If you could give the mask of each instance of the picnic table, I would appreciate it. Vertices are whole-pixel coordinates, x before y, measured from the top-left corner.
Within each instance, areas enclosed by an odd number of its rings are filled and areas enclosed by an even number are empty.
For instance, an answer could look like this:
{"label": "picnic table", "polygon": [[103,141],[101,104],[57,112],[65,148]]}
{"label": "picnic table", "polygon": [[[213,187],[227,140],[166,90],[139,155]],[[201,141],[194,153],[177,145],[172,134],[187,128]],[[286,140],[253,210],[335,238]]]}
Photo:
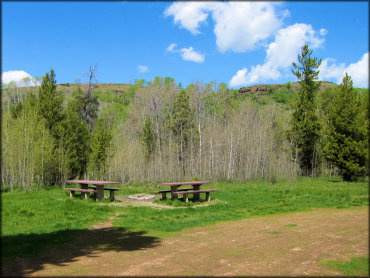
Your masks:
{"label": "picnic table", "polygon": [[[183,197],[184,201],[188,202],[188,196],[189,194],[193,194],[193,200],[195,201],[199,201],[200,199],[200,193],[206,193],[206,198],[209,202],[210,200],[210,192],[218,191],[218,189],[200,190],[200,186],[205,184],[209,184],[212,182],[208,181],[193,181],[189,182],[180,182],[166,183],[158,184],[157,187],[161,187],[168,186],[170,187],[170,190],[163,190],[153,192],[155,193],[161,193],[162,195],[162,199],[166,199],[166,195],[167,193],[171,193],[171,199],[175,199],[178,198],[178,195],[183,195]],[[189,185],[193,187],[191,188],[182,188],[180,189],[178,188],[184,185]]]}
{"label": "picnic table", "polygon": [[89,193],[94,193],[95,198],[96,200],[100,200],[104,198],[104,190],[109,190],[110,192],[110,199],[114,201],[114,191],[118,191],[122,189],[114,188],[104,188],[105,185],[118,184],[120,184],[118,182],[104,181],[82,180],[68,180],[67,183],[74,184],[79,184],[81,188],[82,189],[70,188],[66,188],[63,190],[69,190],[71,194],[71,198],[73,194],[74,196],[74,192],[81,192],[81,195],[87,198]]}

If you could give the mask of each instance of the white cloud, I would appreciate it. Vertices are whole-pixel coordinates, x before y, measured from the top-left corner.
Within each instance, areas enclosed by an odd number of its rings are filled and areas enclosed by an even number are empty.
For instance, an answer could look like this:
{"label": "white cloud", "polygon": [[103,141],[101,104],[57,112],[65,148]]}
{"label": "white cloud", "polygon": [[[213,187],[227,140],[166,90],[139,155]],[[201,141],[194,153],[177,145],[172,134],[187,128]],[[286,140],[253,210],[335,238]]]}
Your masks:
{"label": "white cloud", "polygon": [[196,52],[193,48],[194,47],[191,47],[187,48],[183,48],[180,50],[182,58],[185,60],[195,62],[200,63],[204,62],[204,55],[203,55],[200,53]]}
{"label": "white cloud", "polygon": [[320,30],[320,35],[324,36],[325,35],[329,32],[324,28],[323,28],[321,29]]}
{"label": "white cloud", "polygon": [[230,86],[233,87],[237,87],[242,86],[247,83],[247,79],[246,75],[247,71],[247,68],[243,68],[243,69],[237,71],[237,72],[232,78],[230,82]]}
{"label": "white cloud", "polygon": [[172,43],[167,47],[166,51],[171,52],[173,52],[175,47],[178,45],[176,43]]}
{"label": "white cloud", "polygon": [[173,16],[175,23],[188,30],[195,35],[200,33],[199,28],[201,23],[205,23],[209,14],[212,14],[212,18],[215,23],[214,32],[216,36],[216,43],[219,51],[223,52],[230,50],[237,52],[243,52],[254,49],[258,44],[262,43],[276,32],[282,25],[282,18],[288,16],[288,12],[284,11],[280,17],[276,14],[275,7],[280,3],[260,2],[176,2],[164,11],[165,16]]}
{"label": "white cloud", "polygon": [[239,70],[230,82],[230,86],[235,87],[237,86],[233,81],[234,77],[238,80],[244,80],[244,82],[238,84],[238,86],[245,85],[249,85],[255,83],[270,80],[275,80],[290,72],[290,69],[292,62],[297,60],[297,57],[301,50],[301,47],[306,43],[308,43],[311,49],[317,48],[322,44],[324,40],[318,37],[315,31],[313,30],[311,25],[298,23],[279,30],[275,37],[275,40],[269,44],[266,53],[265,63],[261,65],[253,66],[249,72],[245,71],[245,79],[236,78],[240,72]]}
{"label": "white cloud", "polygon": [[138,65],[137,68],[140,73],[144,73],[149,71],[149,70],[148,66],[144,65]]}
{"label": "white cloud", "polygon": [[183,59],[183,60],[195,62],[199,63],[203,63],[205,59],[204,55],[194,50],[193,47],[183,48],[179,50],[178,50],[174,48],[178,45],[174,43],[172,43],[167,47],[166,51],[174,53],[180,53],[180,54]]}
{"label": "white cloud", "polygon": [[336,60],[331,58],[327,58],[323,60],[319,68],[319,78],[320,80],[331,79],[335,79],[337,83],[344,75],[343,75],[345,71],[345,64],[335,64]]}
{"label": "white cloud", "polygon": [[353,81],[353,85],[356,87],[365,88],[369,88],[369,52],[364,54],[358,62],[352,63],[347,66],[343,63],[337,65],[335,60],[330,58],[323,60],[321,65],[319,69],[320,70],[319,77],[321,80],[330,79],[334,79],[337,84],[341,83],[344,76],[346,72],[350,75]]}
{"label": "white cloud", "polygon": [[369,52],[365,54],[364,54],[361,60],[356,63],[352,63],[347,67],[346,71],[352,78],[354,85],[354,86],[364,88],[369,88]]}
{"label": "white cloud", "polygon": [[193,34],[198,34],[200,33],[198,29],[201,22],[205,22],[208,16],[207,6],[211,3],[193,2],[175,2],[169,7],[165,10],[164,15],[167,16],[174,16],[174,23],[180,23],[180,26],[188,30]]}
{"label": "white cloud", "polygon": [[214,30],[216,37],[216,42],[218,49],[222,52],[229,50],[229,49],[236,52],[243,52],[254,49],[256,45],[267,39],[277,31],[283,23],[277,17],[274,10],[274,6],[272,3],[258,2],[229,2],[222,5],[218,5],[214,11],[212,16],[216,23]]}
{"label": "white cloud", "polygon": [[30,84],[25,84],[27,83],[22,80],[25,78],[29,77],[32,84],[32,79],[33,79],[31,75],[24,71],[6,71],[8,72],[3,72],[2,75],[1,80],[3,85],[6,84],[11,83],[9,82],[13,81],[17,84],[16,85],[20,87],[23,86],[32,85]]}

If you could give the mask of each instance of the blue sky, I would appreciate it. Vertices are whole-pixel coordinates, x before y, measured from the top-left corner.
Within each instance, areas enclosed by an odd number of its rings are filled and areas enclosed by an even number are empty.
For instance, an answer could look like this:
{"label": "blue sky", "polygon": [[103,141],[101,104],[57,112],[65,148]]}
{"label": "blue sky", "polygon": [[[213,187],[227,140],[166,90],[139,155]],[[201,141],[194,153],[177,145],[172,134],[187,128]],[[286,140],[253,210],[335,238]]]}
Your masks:
{"label": "blue sky", "polygon": [[270,84],[297,81],[291,72],[291,64],[296,59],[302,45],[307,42],[313,51],[313,56],[324,59],[320,71],[320,79],[340,83],[345,72],[351,74],[355,87],[368,87],[368,2],[2,2],[2,82],[7,83],[11,80],[18,81],[27,76],[34,77],[42,76],[53,67],[58,83],[74,83],[78,79],[85,81],[83,74],[88,71],[89,66],[96,64],[98,83],[130,83],[137,79],[151,80],[157,76],[169,76],[186,86],[193,82],[225,82],[229,87],[236,88],[257,84]]}

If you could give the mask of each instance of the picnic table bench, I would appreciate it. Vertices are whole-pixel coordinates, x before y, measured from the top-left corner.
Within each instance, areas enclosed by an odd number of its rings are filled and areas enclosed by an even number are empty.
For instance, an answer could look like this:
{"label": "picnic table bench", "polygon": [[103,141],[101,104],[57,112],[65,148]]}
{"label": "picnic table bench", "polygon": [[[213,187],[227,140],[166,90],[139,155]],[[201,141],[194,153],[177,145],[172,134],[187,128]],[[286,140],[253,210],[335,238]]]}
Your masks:
{"label": "picnic table bench", "polygon": [[[115,191],[119,191],[122,189],[114,188],[104,188],[104,190],[106,190],[110,192],[110,198],[112,201],[116,198],[114,198],[114,193]],[[90,186],[87,188],[96,190],[96,187]]]}
{"label": "picnic table bench", "polygon": [[81,196],[87,198],[86,194],[93,193],[96,200],[99,200],[104,198],[104,190],[109,190],[110,192],[110,198],[113,202],[114,198],[114,191],[117,191],[122,189],[114,188],[104,188],[105,185],[114,184],[118,184],[118,182],[104,181],[81,180],[68,180],[67,183],[79,184],[81,188],[82,189],[70,188],[66,188],[63,190],[70,190],[70,196],[72,197],[76,191],[81,192]]}
{"label": "picnic table bench", "polygon": [[211,200],[210,196],[210,192],[215,192],[219,190],[217,189],[210,189],[208,190],[199,190],[193,191],[195,190],[189,191],[178,191],[173,193],[173,194],[178,195],[182,194],[183,196],[183,200],[186,202],[188,202],[188,196],[189,194],[193,194],[206,193],[206,201],[210,202],[209,201]]}
{"label": "picnic table bench", "polygon": [[96,190],[81,189],[73,188],[64,188],[64,190],[69,190],[70,192],[70,197],[73,198],[71,197],[75,196],[75,192],[81,192],[81,197],[86,199],[87,198],[90,196],[90,193],[95,193],[98,191]]}
{"label": "picnic table bench", "polygon": [[[188,202],[188,196],[189,194],[193,194],[193,200],[195,201],[199,201],[200,199],[200,193],[206,193],[206,200],[210,202],[210,192],[214,192],[219,190],[218,189],[200,190],[200,186],[204,184],[208,184],[212,182],[206,181],[193,181],[191,182],[182,182],[168,183],[158,184],[157,187],[169,186],[171,190],[163,190],[155,191],[153,192],[157,194],[160,193],[162,194],[162,199],[166,199],[167,198],[166,194],[171,192],[171,199],[177,199],[179,194],[183,195],[183,200],[187,202]],[[186,188],[180,189],[178,188],[183,185],[190,185],[193,187],[191,188]]]}
{"label": "picnic table bench", "polygon": [[[157,194],[161,193],[162,194],[162,198],[160,198],[164,200],[167,199],[167,193],[169,193],[172,191],[170,190],[160,190],[158,191],[154,191],[153,193]],[[186,188],[182,189],[178,189],[177,191],[186,191],[193,190],[193,188]]]}

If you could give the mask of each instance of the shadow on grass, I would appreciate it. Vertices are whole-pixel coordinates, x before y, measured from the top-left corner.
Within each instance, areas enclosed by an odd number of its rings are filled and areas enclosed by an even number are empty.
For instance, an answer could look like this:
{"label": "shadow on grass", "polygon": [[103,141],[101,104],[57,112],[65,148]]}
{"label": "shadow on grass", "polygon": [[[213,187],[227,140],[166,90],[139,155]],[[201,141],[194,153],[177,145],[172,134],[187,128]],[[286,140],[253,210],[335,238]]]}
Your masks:
{"label": "shadow on grass", "polygon": [[109,227],[95,230],[68,230],[45,234],[35,234],[8,236],[2,237],[2,259],[1,276],[21,276],[30,274],[43,269],[45,264],[51,264],[59,266],[67,266],[68,264],[77,260],[76,258],[81,256],[94,257],[99,257],[99,252],[110,251],[130,251],[146,249],[155,247],[160,243],[159,239],[151,236],[147,236],[145,232],[130,232],[125,229]]}

